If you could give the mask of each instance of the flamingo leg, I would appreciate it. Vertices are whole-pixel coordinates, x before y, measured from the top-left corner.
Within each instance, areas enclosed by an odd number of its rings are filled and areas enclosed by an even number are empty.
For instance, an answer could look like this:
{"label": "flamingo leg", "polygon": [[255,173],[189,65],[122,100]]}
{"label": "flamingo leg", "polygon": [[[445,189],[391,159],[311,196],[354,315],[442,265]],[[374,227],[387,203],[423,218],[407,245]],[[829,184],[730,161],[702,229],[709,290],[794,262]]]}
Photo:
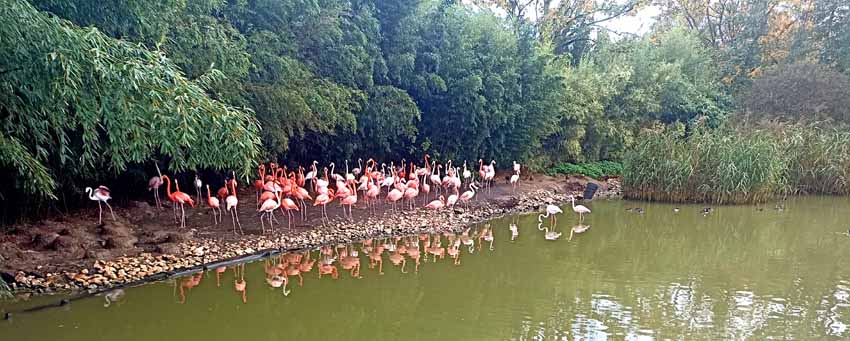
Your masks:
{"label": "flamingo leg", "polygon": [[236,222],[237,226],[238,225],[240,232],[240,234],[244,235],[244,232],[241,226],[241,223],[239,222],[238,213],[236,209],[236,207],[234,207],[233,217],[234,215]]}
{"label": "flamingo leg", "polygon": [[113,219],[114,222],[116,219],[113,211],[110,204],[107,202],[103,202],[106,204],[110,211],[111,215]]}
{"label": "flamingo leg", "polygon": [[97,225],[101,225],[102,223],[102,208],[101,201],[98,200],[99,212],[99,224]]}
{"label": "flamingo leg", "polygon": [[185,211],[183,203],[180,204],[181,214],[181,225],[180,229],[185,228]]}

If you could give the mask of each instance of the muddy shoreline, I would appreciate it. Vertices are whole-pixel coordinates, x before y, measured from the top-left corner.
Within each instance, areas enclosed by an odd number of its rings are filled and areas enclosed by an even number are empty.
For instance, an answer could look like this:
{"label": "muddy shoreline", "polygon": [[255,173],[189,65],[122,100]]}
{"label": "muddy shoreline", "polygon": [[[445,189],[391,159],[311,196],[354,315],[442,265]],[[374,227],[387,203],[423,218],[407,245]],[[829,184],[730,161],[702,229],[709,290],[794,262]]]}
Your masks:
{"label": "muddy shoreline", "polygon": [[[333,220],[325,224],[315,218],[296,224],[291,233],[287,228],[285,218],[273,234],[260,235],[256,211],[246,205],[240,211],[243,227],[247,227],[245,236],[234,236],[230,231],[231,225],[229,216],[218,226],[209,224],[211,218],[205,208],[196,208],[190,222],[197,227],[180,231],[172,224],[170,208],[152,213],[156,209],[143,202],[115,212],[119,217],[116,222],[108,221],[102,226],[74,226],[76,217],[71,217],[59,222],[41,222],[36,226],[31,225],[12,228],[3,235],[0,243],[3,266],[0,271],[15,293],[21,294],[97,292],[111,287],[133,285],[175,276],[187,270],[197,271],[226,261],[269,252],[285,252],[331,244],[343,244],[373,238],[460,230],[468,226],[507,215],[540,211],[548,204],[564,204],[568,195],[580,195],[586,183],[593,182],[600,186],[595,198],[619,198],[621,194],[618,179],[611,179],[601,182],[581,177],[553,178],[538,176],[537,180],[525,181],[515,193],[506,183],[494,186],[490,195],[483,194],[467,209],[461,206],[436,212],[418,208],[413,211],[393,211],[389,205],[380,206],[374,216],[363,206],[355,208],[353,222],[334,215],[337,208],[327,208]],[[243,192],[239,199],[249,203],[253,192]]]}

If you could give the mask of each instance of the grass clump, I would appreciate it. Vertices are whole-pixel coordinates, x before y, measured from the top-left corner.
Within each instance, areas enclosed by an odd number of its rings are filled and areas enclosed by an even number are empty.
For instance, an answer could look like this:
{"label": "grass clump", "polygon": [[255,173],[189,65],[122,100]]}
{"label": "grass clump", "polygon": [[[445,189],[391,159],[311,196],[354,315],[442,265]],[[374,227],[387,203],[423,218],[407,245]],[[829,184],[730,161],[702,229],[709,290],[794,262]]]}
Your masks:
{"label": "grass clump", "polygon": [[786,188],[785,172],[788,161],[774,135],[759,131],[744,133],[715,130],[695,133],[686,137],[677,132],[654,132],[643,136],[632,151],[625,156],[623,188],[625,196],[633,199],[680,202],[744,203],[765,201]]}
{"label": "grass clump", "polygon": [[583,164],[561,163],[546,170],[546,174],[551,176],[558,175],[584,175],[596,179],[600,179],[605,177],[618,176],[622,175],[623,171],[623,164],[618,162],[608,161],[599,161],[597,162]]}

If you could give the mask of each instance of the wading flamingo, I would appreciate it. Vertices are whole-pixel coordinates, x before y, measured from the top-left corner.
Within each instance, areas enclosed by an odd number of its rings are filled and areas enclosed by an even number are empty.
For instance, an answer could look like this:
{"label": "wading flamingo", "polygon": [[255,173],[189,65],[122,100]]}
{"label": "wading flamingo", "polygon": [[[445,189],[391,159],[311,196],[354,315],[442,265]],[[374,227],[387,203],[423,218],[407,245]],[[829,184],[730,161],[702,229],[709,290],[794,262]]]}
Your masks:
{"label": "wading flamingo", "polygon": [[557,213],[558,214],[564,213],[563,212],[558,206],[549,204],[551,205],[547,205],[546,210],[546,214],[540,214],[538,217],[538,221],[541,222],[543,218],[550,218],[550,222],[552,226],[553,230],[557,222],[556,217]]}
{"label": "wading flamingo", "polygon": [[104,186],[100,186],[94,190],[90,187],[86,187],[85,191],[88,193],[90,200],[97,201],[99,209],[99,225],[102,224],[102,204],[106,204],[109,209],[113,219],[115,222],[115,217],[111,207],[107,201],[111,199],[110,190]]}
{"label": "wading flamingo", "polygon": [[192,198],[187,194],[183,192],[179,191],[179,187],[177,184],[177,180],[175,178],[175,186],[178,187],[178,190],[174,192],[171,192],[171,180],[167,175],[163,175],[162,178],[166,183],[166,189],[169,200],[174,203],[173,207],[176,215],[176,207],[179,203],[181,212],[180,225],[181,229],[185,227],[185,211],[184,204],[188,203],[192,207],[194,208],[194,202]]}
{"label": "wading flamingo", "polygon": [[220,202],[217,197],[212,197],[208,183],[206,186],[207,192],[207,204],[211,209],[213,214],[214,222],[217,226],[222,220],[221,213]]}
{"label": "wading flamingo", "polygon": [[580,223],[583,219],[583,215],[591,213],[591,210],[586,207],[582,205],[577,205],[575,204],[575,200],[576,200],[574,196],[570,196],[569,199],[571,201],[572,209],[575,213],[579,214],[580,219]]}

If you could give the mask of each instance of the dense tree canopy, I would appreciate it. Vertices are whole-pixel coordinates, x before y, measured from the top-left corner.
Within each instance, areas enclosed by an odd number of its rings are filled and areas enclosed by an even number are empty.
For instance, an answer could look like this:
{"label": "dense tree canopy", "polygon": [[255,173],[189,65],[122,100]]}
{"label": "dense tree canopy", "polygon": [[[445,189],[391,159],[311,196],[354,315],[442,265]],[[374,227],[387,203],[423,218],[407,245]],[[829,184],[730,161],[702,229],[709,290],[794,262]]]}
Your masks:
{"label": "dense tree canopy", "polygon": [[[133,0],[118,2],[83,0],[0,0],[0,87],[0,111],[3,133],[0,137],[0,168],[15,175],[15,183],[1,188],[0,193],[49,193],[61,187],[80,188],[80,181],[111,178],[123,170],[139,169],[150,159],[164,160],[169,170],[234,169],[243,172],[262,160],[301,162],[379,157],[384,159],[417,158],[427,152],[436,158],[518,160],[538,169],[555,163],[621,159],[643,129],[672,124],[680,126],[700,120],[716,123],[734,118],[759,76],[786,77],[773,71],[787,64],[818,64],[811,70],[846,74],[850,68],[850,5],[841,0],[663,0],[653,1],[573,0],[446,1],[436,0]],[[652,4],[663,10],[646,36],[621,35],[606,31],[606,23]]]}

